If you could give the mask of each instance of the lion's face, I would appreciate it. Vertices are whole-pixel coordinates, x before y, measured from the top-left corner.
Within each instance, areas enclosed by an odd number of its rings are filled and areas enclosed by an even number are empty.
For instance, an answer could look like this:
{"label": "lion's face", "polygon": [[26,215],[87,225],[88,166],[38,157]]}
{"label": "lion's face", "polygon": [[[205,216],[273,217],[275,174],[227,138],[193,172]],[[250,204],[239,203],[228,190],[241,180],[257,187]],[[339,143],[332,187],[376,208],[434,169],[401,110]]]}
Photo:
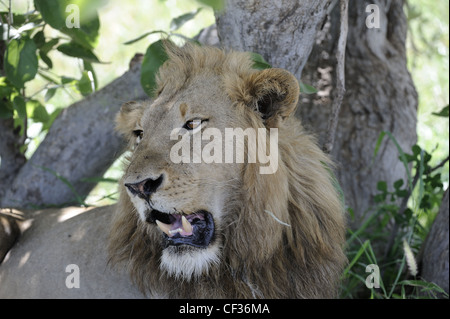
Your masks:
{"label": "lion's face", "polygon": [[[171,274],[187,279],[204,274],[212,264],[220,261],[222,244],[221,230],[229,223],[239,218],[227,216],[230,206],[243,201],[241,185],[245,163],[235,160],[226,162],[224,153],[229,152],[226,145],[226,129],[243,128],[259,128],[266,132],[267,128],[277,122],[279,118],[293,111],[296,105],[290,102],[288,110],[278,110],[275,106],[283,106],[273,93],[283,90],[282,100],[289,96],[288,86],[267,88],[267,82],[274,81],[270,85],[279,86],[284,76],[297,85],[295,78],[286,71],[275,69],[262,71],[248,70],[245,78],[226,79],[224,74],[205,69],[186,79],[182,87],[161,75],[158,97],[151,104],[132,102],[125,104],[117,118],[118,130],[129,137],[132,152],[128,166],[123,177],[123,184],[141,222],[148,224],[161,239],[161,267]],[[209,141],[220,138],[206,134],[210,128],[214,128],[222,140],[214,150],[208,148]],[[247,154],[248,146],[237,143],[231,152]],[[219,155],[219,161],[205,160],[205,155]],[[180,161],[180,154],[187,151],[187,157]],[[242,86],[236,93],[236,85]],[[237,158],[237,154],[232,154],[233,159]],[[263,98],[266,92],[269,98]],[[292,93],[298,95],[298,90]],[[257,76],[265,72],[264,76]]]}
{"label": "lion's face", "polygon": [[[188,87],[173,94],[161,94],[151,105],[132,103],[124,106],[119,120],[127,124],[133,145],[133,152],[123,178],[123,183],[142,223],[149,223],[161,238],[163,251],[161,260],[162,266],[170,273],[188,278],[200,275],[212,264],[220,260],[220,238],[218,234],[222,225],[224,208],[227,204],[231,187],[236,186],[239,182],[242,163],[209,163],[194,161],[194,139],[198,139],[207,128],[215,128],[224,133],[225,127],[246,127],[245,121],[240,120],[236,109],[231,108],[232,102],[222,90],[217,77],[197,76]],[[179,130],[185,134],[189,140],[189,163],[175,162],[170,154],[175,150],[176,144],[181,142],[181,138],[171,139],[171,135]],[[202,147],[210,141],[200,140]]]}

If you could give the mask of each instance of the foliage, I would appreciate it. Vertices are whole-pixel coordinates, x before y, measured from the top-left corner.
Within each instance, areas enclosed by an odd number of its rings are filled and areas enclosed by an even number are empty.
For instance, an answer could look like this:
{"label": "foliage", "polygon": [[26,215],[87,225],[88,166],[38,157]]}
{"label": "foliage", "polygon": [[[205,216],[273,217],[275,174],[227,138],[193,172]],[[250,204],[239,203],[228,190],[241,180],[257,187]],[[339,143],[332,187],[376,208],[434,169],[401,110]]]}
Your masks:
{"label": "foliage", "polygon": [[[27,140],[26,136],[28,123],[42,123],[42,130],[48,130],[61,109],[56,109],[50,113],[44,105],[61,89],[68,89],[80,93],[84,96],[91,94],[97,88],[96,77],[92,63],[101,63],[93,51],[98,41],[100,22],[96,11],[101,1],[53,0],[34,0],[35,10],[22,14],[13,13],[10,6],[7,11],[0,12],[0,34],[6,34],[5,40],[6,45],[3,68],[0,72],[0,96],[0,117],[4,119],[13,118],[16,128],[20,128],[20,134],[25,136],[21,150],[25,152]],[[53,51],[57,51],[67,56],[82,60],[81,78],[75,78],[65,75],[57,75],[53,67],[53,63],[48,54]],[[26,89],[25,83],[35,80],[37,75],[47,81],[42,89],[31,94]],[[46,91],[44,100],[35,97],[41,91]],[[47,36],[47,34],[57,34],[54,36]]]}
{"label": "foliage", "polygon": [[[399,159],[408,171],[406,180],[400,179],[394,182],[391,188],[385,181],[378,181],[377,186],[378,193],[374,198],[375,206],[367,212],[368,217],[356,231],[349,230],[347,245],[349,264],[343,273],[342,298],[359,298],[363,297],[378,298],[436,298],[440,293],[448,298],[447,294],[437,285],[418,278],[418,266],[414,255],[417,256],[441,203],[444,191],[444,186],[440,170],[449,161],[448,157],[433,168],[430,164],[433,156],[417,145],[413,146],[409,154],[403,151],[393,135],[388,132],[382,132],[375,147],[374,159],[378,152],[381,141],[387,136],[397,147],[399,154]],[[364,271],[368,265],[377,265],[380,270],[380,287],[367,289],[366,279],[369,274]],[[444,115],[446,110],[439,112],[439,116]]]}

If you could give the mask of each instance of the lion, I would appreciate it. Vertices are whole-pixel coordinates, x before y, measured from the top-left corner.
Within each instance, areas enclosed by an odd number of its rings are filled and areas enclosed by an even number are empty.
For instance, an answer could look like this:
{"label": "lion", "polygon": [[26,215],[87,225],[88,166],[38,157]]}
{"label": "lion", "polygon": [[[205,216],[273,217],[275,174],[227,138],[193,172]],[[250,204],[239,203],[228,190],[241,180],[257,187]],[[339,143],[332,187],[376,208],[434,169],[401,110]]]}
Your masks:
{"label": "lion", "polygon": [[[110,232],[108,249],[111,266],[126,269],[134,283],[144,294],[164,296],[170,298],[332,298],[337,296],[340,276],[347,260],[343,251],[346,225],[343,203],[331,174],[332,161],[318,146],[314,137],[306,132],[298,119],[293,116],[300,95],[298,80],[289,72],[280,68],[254,69],[251,54],[189,44],[180,47],[166,42],[165,47],[168,59],[159,70],[156,79],[155,99],[151,102],[130,102],[123,105],[116,119],[117,129],[128,142],[128,155],[123,176],[120,182],[120,196]],[[178,140],[169,138],[174,129],[182,129],[192,139],[207,128],[214,128],[223,133],[227,128],[278,129],[278,168],[271,174],[261,174],[259,169],[264,163],[250,161],[227,163],[186,162],[174,163],[169,155]],[[253,145],[244,145],[246,155]],[[202,137],[202,147],[208,142]]]}

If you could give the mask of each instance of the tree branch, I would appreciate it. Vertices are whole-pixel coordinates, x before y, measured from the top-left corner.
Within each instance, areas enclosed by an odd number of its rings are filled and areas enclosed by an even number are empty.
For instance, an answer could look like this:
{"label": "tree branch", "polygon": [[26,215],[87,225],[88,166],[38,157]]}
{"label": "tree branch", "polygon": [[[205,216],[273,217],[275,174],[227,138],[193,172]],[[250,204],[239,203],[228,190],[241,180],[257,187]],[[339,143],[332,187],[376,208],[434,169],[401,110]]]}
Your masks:
{"label": "tree branch", "polygon": [[336,72],[336,85],[335,96],[332,103],[332,109],[329,120],[326,139],[323,148],[326,153],[330,154],[333,148],[340,109],[345,93],[345,57],[348,28],[348,0],[340,0],[340,32],[337,49],[336,56],[338,62]]}

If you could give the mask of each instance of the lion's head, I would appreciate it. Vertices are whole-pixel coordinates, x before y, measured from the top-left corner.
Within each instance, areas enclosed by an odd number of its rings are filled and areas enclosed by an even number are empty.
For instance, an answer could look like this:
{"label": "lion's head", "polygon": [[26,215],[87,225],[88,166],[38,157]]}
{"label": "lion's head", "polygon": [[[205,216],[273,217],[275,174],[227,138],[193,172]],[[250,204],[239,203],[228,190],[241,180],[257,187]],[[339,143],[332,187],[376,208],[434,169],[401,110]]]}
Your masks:
{"label": "lion's head", "polygon": [[[225,52],[214,48],[186,45],[182,49],[168,43],[166,49],[169,59],[160,69],[157,78],[157,98],[152,102],[131,102],[123,105],[117,117],[117,128],[129,142],[130,153],[120,187],[120,197],[110,236],[109,250],[111,263],[124,265],[142,291],[170,297],[330,297],[335,295],[339,276],[346,259],[342,251],[345,229],[343,208],[329,171],[330,161],[292,115],[298,102],[299,86],[294,76],[283,69],[255,70],[249,53]],[[261,168],[271,166],[275,169],[263,173]],[[231,130],[236,134],[230,140],[226,140]],[[275,139],[269,139],[272,132],[277,134]],[[240,152],[244,161],[237,159]],[[260,147],[266,151],[258,153]],[[243,132],[245,137],[236,136]]]}

